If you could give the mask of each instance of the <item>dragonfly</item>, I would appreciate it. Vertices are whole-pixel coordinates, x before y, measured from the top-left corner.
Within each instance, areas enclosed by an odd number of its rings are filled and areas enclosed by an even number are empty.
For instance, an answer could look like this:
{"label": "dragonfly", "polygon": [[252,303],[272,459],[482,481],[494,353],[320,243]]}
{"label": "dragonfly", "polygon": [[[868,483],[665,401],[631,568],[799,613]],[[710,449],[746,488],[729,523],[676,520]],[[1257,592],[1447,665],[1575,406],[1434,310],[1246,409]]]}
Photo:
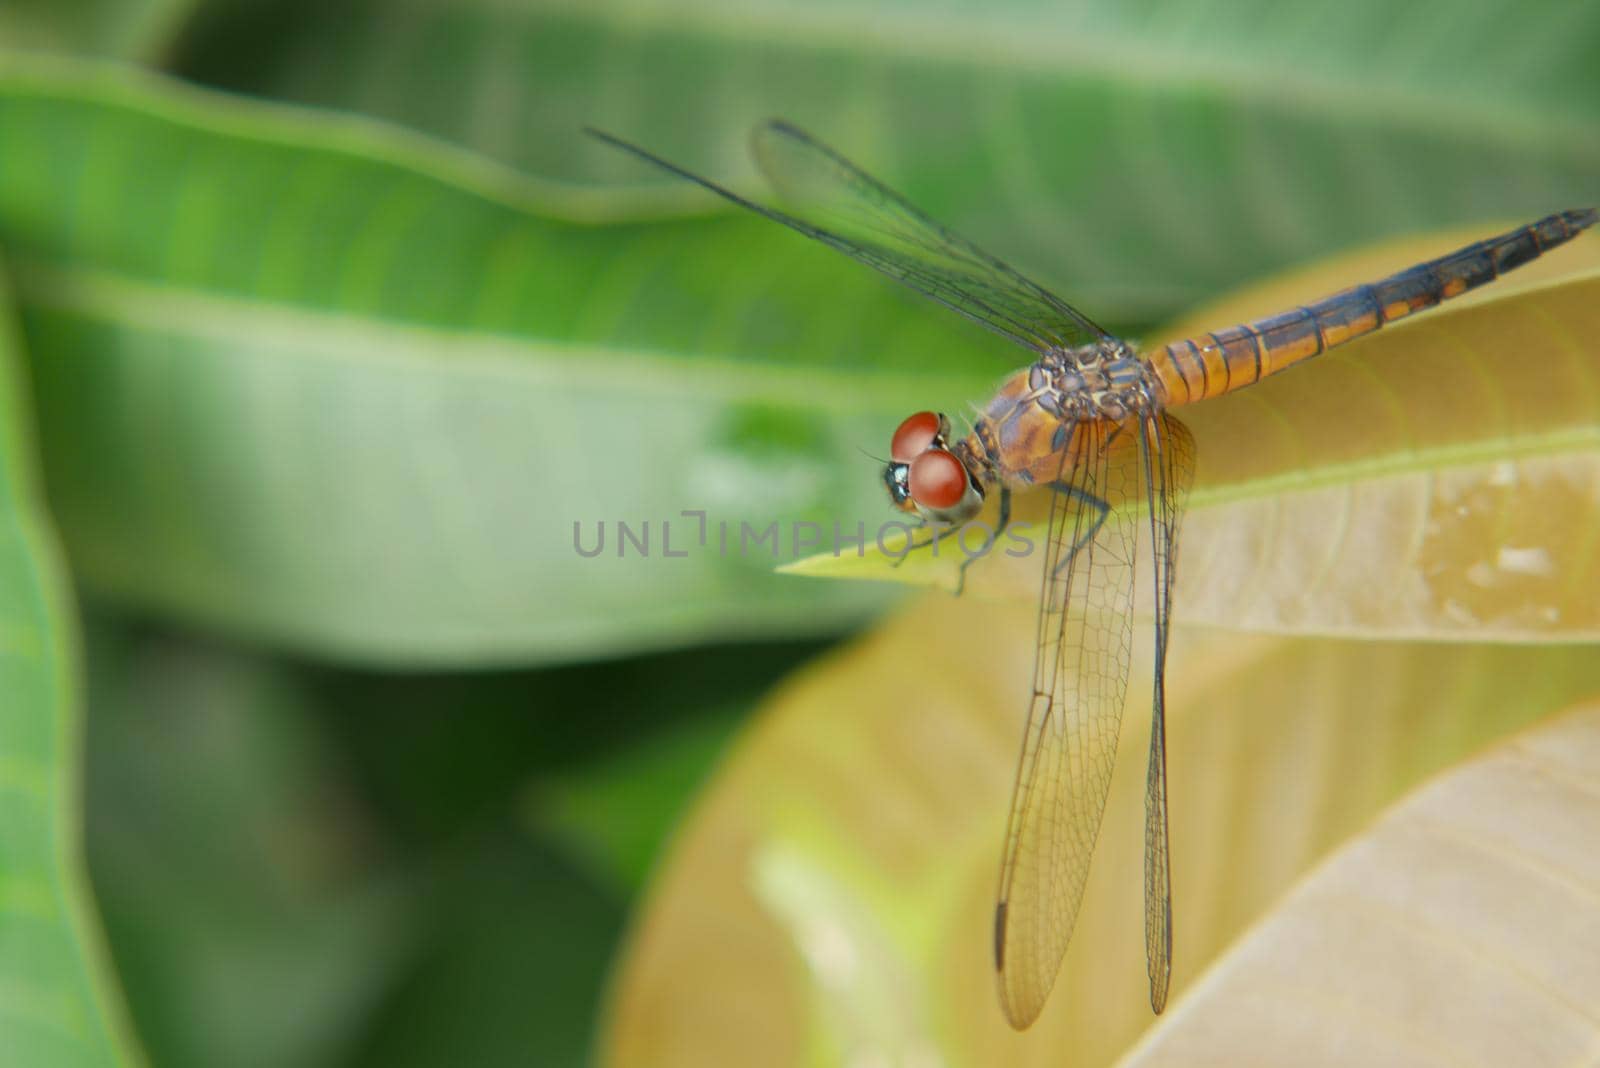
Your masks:
{"label": "dragonfly", "polygon": [[1035,491],[1052,495],[1043,552],[1031,690],[1003,849],[993,924],[993,953],[1002,1010],[1013,1027],[1024,1030],[1038,1018],[1058,975],[1079,911],[1111,781],[1132,659],[1135,564],[1145,525],[1152,558],[1154,639],[1151,731],[1145,779],[1144,924],[1150,1006],[1158,1015],[1166,1005],[1172,970],[1173,926],[1165,730],[1165,672],[1180,524],[1195,465],[1195,439],[1169,409],[1230,393],[1488,282],[1562,244],[1596,222],[1596,209],[1564,211],[1383,278],[1272,316],[1140,352],[1025,275],[939,223],[826,144],[785,120],[760,124],[751,136],[754,159],[785,208],[763,205],[613,135],[589,128],[589,135],[856,260],[1032,352],[1032,363],[1008,376],[960,439],[943,413],[917,411],[895,429],[883,477],[893,507],[950,532],[969,522],[998,494],[998,533],[1009,522],[1012,493]]}

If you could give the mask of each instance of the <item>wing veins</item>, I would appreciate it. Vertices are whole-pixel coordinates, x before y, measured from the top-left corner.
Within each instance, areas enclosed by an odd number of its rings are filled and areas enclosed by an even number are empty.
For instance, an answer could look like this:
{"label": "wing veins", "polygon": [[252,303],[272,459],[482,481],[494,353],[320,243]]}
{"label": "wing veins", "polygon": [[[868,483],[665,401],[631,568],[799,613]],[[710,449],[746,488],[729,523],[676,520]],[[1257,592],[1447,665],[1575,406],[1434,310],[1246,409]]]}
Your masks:
{"label": "wing veins", "polygon": [[613,135],[588,127],[586,132],[605,143],[844,254],[1016,344],[1040,353],[1106,338],[1105,332],[1063,301],[989,253],[942,226],[834,150],[790,124],[778,120],[756,128],[758,162],[773,185],[781,190],[792,185],[777,165],[761,158],[760,146],[764,137],[802,151],[801,168],[821,167],[826,190],[853,206],[854,228],[878,237],[859,240],[815,220],[827,211],[814,206],[791,213],[761,204]]}
{"label": "wing veins", "polygon": [[1138,479],[1137,450],[1112,450],[1109,424],[1093,421],[1076,425],[1062,457],[1065,492],[1053,502],[1041,597],[1033,691],[1006,838],[996,916],[997,964],[1002,1005],[1013,1026],[1025,1027],[1036,1018],[1060,968],[1086,885],[1088,865],[1099,833],[1116,750],[1131,649],[1132,544],[1137,532],[1133,511],[1123,508]]}
{"label": "wing veins", "polygon": [[1150,745],[1146,784],[1145,882],[1144,893],[1147,970],[1152,1010],[1158,1014],[1165,1008],[1171,977],[1172,943],[1170,843],[1166,768],[1164,671],[1169,639],[1178,532],[1192,470],[1193,442],[1185,426],[1161,412],[1141,421],[1139,437],[1150,519],[1155,599],[1155,654]]}
{"label": "wing veins", "polygon": [[1022,292],[1040,302],[1086,335],[1081,339],[1057,338],[1058,343],[1066,346],[1107,336],[1104,330],[1070,305],[996,256],[939,223],[902,196],[831,147],[793,124],[780,119],[770,121],[757,129],[757,137],[767,133],[785,138],[821,155],[854,184],[861,186],[934,238],[934,243],[920,237],[916,242],[928,251],[941,252],[984,267],[998,274]]}

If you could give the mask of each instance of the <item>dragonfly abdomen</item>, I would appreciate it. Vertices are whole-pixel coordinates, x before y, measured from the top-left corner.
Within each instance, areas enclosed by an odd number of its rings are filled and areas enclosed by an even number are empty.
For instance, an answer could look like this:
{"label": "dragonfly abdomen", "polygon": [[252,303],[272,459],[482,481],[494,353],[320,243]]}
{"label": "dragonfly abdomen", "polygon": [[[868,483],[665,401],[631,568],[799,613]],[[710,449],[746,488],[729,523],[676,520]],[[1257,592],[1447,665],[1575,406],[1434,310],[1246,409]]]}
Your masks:
{"label": "dragonfly abdomen", "polygon": [[1595,209],[1560,212],[1513,231],[1474,244],[1367,285],[1350,288],[1316,303],[1274,316],[1166,345],[1147,359],[1165,391],[1167,405],[1190,403],[1236,390],[1391,322],[1480,286],[1558,246],[1597,221]]}

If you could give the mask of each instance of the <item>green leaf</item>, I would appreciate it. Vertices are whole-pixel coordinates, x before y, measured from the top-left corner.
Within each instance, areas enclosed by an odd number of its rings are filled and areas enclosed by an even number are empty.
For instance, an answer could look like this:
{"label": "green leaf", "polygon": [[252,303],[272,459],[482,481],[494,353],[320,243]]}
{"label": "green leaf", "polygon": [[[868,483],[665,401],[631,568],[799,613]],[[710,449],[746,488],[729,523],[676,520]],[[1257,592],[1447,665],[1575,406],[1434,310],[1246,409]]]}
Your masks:
{"label": "green leaf", "polygon": [[[930,406],[958,412],[1018,360],[1018,352],[756,218],[581,224],[569,219],[604,205],[387,127],[247,105],[114,70],[12,61],[0,80],[0,116],[16,150],[0,159],[0,237],[18,267],[54,509],[84,585],[135,604],[335,656],[417,663],[531,662],[735,637],[834,630],[885,601],[884,590],[782,581],[769,570],[810,534],[870,530],[885,513],[880,484],[856,448],[877,449],[906,410]],[[619,557],[618,521],[651,529],[651,558]],[[710,526],[685,559],[664,556],[664,524],[682,552],[703,509]],[[610,536],[601,559],[580,558],[573,535],[591,546],[602,521]],[[772,530],[781,548],[743,536]]]}
{"label": "green leaf", "polygon": [[[1074,939],[1043,1017],[1023,1034],[1004,1022],[995,988],[992,939],[996,878],[1036,635],[1032,606],[933,596],[918,601],[873,633],[805,671],[777,692],[705,791],[655,881],[614,981],[601,1062],[610,1066],[787,1063],[1109,1064],[1151,1025],[1143,944],[1142,853],[1151,642],[1141,635],[1116,773]],[[1178,628],[1166,673],[1174,899],[1173,1014],[1181,1014],[1202,973],[1319,860],[1415,785],[1491,742],[1600,690],[1600,661],[1592,645],[1342,641]],[[1208,1024],[1225,1035],[1238,1017],[1226,1016]]]}
{"label": "green leaf", "polygon": [[[1568,1],[1420,0],[1399,13],[1384,0],[1339,5],[1099,0],[1058,6],[1019,0],[945,0],[809,4],[783,0],[689,0],[521,5],[450,0],[380,2],[322,7],[271,24],[219,15],[190,41],[177,69],[218,86],[377,115],[463,144],[529,172],[581,185],[619,182],[607,198],[585,197],[587,209],[637,214],[642,187],[695,211],[711,207],[704,195],[645,170],[577,134],[586,123],[615,130],[710,175],[758,190],[744,140],[752,123],[777,113],[803,123],[1011,261],[1030,267],[1100,321],[1154,323],[1244,280],[1385,236],[1591,203],[1600,166],[1599,7]],[[741,256],[733,270],[762,262]]]}
{"label": "green leaf", "polygon": [[[970,352],[938,341],[950,325],[758,219],[598,227],[561,222],[542,210],[541,187],[390,129],[251,105],[108,69],[14,61],[0,69],[0,119],[11,150],[0,156],[0,238],[18,270],[53,504],[84,585],[133,603],[332,655],[405,662],[535,661],[704,639],[832,630],[885,600],[881,591],[797,583],[771,574],[794,550],[790,520],[882,515],[882,485],[854,444],[880,441],[909,401],[894,367],[925,366],[918,392],[951,400],[975,394],[1005,360],[973,373]],[[649,531],[649,559],[619,544],[617,523]],[[604,556],[585,560],[575,550],[575,526],[592,547],[599,522],[608,527]],[[858,351],[893,353],[875,372],[847,364]],[[700,522],[682,511],[707,512],[706,544],[695,544]]]}
{"label": "green leaf", "polygon": [[[1374,636],[1571,641],[1600,638],[1600,574],[1591,563],[1600,533],[1600,498],[1588,491],[1600,478],[1600,239],[1586,235],[1494,286],[1388,328],[1245,390],[1174,412],[1194,431],[1198,457],[1196,484],[1181,536],[1176,614],[1180,620],[1270,631]],[[1456,234],[1344,259],[1227,300],[1162,334],[1179,338],[1306,303],[1320,295],[1428,258],[1470,239]],[[793,573],[953,585],[963,554],[948,541],[938,557],[925,548],[910,554],[895,540],[887,552],[820,554],[785,568]],[[1037,598],[1039,554],[1009,557],[1022,544],[1002,537],[999,551],[967,570],[977,596]],[[1042,545],[1050,494],[1031,492],[1016,499],[1014,532]],[[985,540],[980,530],[966,537],[975,552]],[[997,520],[992,502],[985,518],[991,532]]]}
{"label": "green leaf", "polygon": [[1558,1066],[1579,1063],[1600,1045],[1600,1022],[1589,1008],[1600,1002],[1600,974],[1594,951],[1600,876],[1593,845],[1600,837],[1600,795],[1592,773],[1600,753],[1600,706],[1591,702],[1554,722],[1511,739],[1414,793],[1317,869],[1212,968],[1181,1007],[1162,1022],[1124,1063],[1128,1067],[1207,1064],[1500,1063]]}
{"label": "green leaf", "polygon": [[16,338],[4,279],[0,276],[0,695],[0,891],[0,1047],[8,1064],[64,1066],[138,1065],[143,1059],[127,1029],[92,909],[80,851],[80,733],[76,624],[71,597],[50,522],[37,486],[28,415],[22,402]]}

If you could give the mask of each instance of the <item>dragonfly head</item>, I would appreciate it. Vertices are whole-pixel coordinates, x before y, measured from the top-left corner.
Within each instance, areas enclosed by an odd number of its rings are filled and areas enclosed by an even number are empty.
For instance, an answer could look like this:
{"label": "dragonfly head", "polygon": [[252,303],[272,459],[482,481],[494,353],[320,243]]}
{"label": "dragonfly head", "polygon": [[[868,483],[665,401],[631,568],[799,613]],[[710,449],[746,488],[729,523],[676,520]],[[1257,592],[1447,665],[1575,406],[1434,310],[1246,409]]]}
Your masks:
{"label": "dragonfly head", "polygon": [[959,524],[973,517],[983,506],[983,491],[979,482],[949,447],[949,422],[943,414],[925,411],[910,416],[899,426],[892,439],[890,460],[883,474],[892,504],[898,509],[931,521]]}

